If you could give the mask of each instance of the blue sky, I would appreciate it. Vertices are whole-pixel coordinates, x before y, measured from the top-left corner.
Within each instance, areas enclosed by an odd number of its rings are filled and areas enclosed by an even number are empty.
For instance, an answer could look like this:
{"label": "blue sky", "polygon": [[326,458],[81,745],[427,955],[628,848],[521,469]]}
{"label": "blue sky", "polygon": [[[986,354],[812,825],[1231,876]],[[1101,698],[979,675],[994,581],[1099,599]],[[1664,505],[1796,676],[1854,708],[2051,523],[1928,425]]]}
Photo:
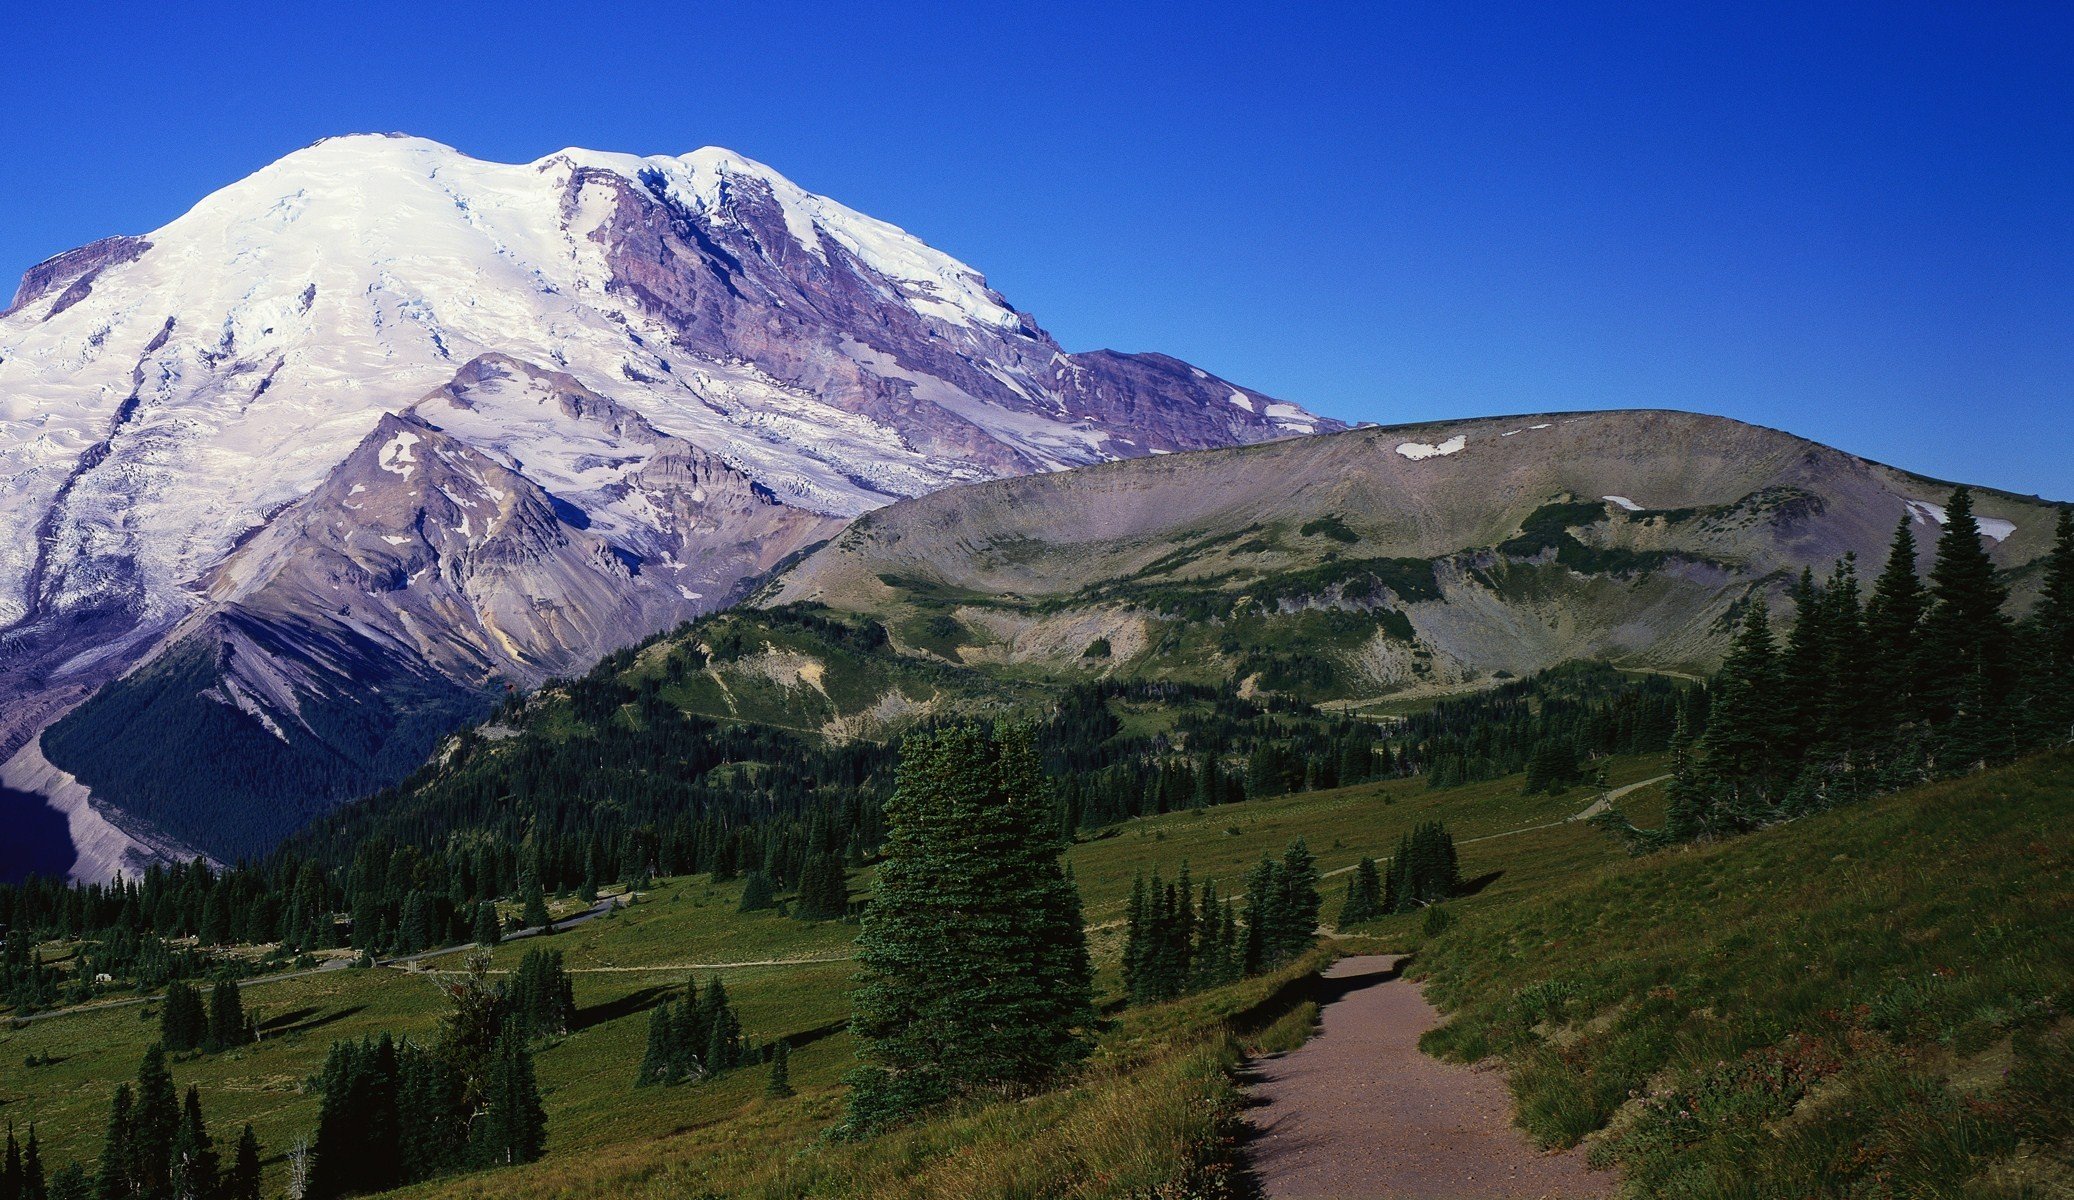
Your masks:
{"label": "blue sky", "polygon": [[408,130],[493,160],[526,161],[569,144],[653,154],[724,144],[966,259],[1070,348],[1160,349],[1341,419],[1390,422],[1491,413],[1661,404],[1772,424],[1914,470],[2074,500],[2074,11],[2061,4],[1345,5],[449,4],[348,4],[38,6],[12,13],[0,60],[0,274],[101,235],[154,228],[212,190],[321,135],[363,130]]}

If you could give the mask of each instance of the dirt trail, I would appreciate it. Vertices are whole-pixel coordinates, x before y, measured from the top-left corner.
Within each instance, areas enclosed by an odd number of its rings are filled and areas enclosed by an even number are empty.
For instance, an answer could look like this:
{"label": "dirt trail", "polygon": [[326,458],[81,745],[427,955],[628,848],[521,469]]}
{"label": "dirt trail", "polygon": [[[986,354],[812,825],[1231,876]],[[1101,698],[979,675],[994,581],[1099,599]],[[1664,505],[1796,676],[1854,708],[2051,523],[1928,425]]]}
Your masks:
{"label": "dirt trail", "polygon": [[1256,1132],[1247,1150],[1265,1195],[1273,1200],[1303,1197],[1385,1197],[1409,1200],[1525,1200],[1610,1196],[1617,1181],[1612,1173],[1588,1170],[1580,1153],[1550,1154],[1537,1151],[1511,1123],[1511,1097],[1501,1074],[1443,1062],[1420,1053],[1416,1040],[1441,1019],[1415,985],[1397,977],[1395,955],[1343,958],[1327,971],[1320,1033],[1302,1048],[1257,1064],[1252,1090],[1257,1105],[1250,1118]]}

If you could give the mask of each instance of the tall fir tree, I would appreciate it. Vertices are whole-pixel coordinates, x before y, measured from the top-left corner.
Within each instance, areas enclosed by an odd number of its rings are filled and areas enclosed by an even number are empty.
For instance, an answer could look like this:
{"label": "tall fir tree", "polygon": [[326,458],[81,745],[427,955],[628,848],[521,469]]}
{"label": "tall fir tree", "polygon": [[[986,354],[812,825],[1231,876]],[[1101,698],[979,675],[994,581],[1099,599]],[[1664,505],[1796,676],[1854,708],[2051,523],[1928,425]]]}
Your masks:
{"label": "tall fir tree", "polygon": [[129,1200],[140,1191],[140,1182],[136,1176],[136,1116],[132,1087],[125,1082],[118,1085],[112,1099],[96,1180],[95,1194],[98,1200]]}
{"label": "tall fir tree", "polygon": [[[49,1193],[36,1126],[32,1123],[29,1129],[24,1151],[21,1194],[21,1200],[49,1200]],[[227,1196],[224,1200],[239,1200]]]}
{"label": "tall fir tree", "polygon": [[1364,856],[1357,864],[1349,879],[1346,896],[1336,924],[1343,928],[1382,916],[1382,900],[1381,879],[1375,859]]}
{"label": "tall fir tree", "polygon": [[1011,1092],[1040,1084],[1084,1058],[1093,1017],[1090,966],[1077,895],[1060,869],[1052,801],[1028,728],[964,726],[910,735],[903,745],[895,792],[885,805],[885,854],[857,944],[865,978],[853,1001],[852,1027],[868,1065],[855,1073],[846,1129],[860,1135],[959,1094]]}
{"label": "tall fir tree", "polygon": [[789,1047],[785,1040],[779,1039],[772,1050],[765,1095],[772,1099],[786,1099],[796,1094],[789,1081]]}
{"label": "tall fir tree", "polygon": [[191,1084],[185,1096],[180,1127],[176,1136],[170,1172],[172,1200],[220,1200],[220,1172],[218,1156],[206,1128],[201,1109],[198,1089]]}
{"label": "tall fir tree", "polygon": [[170,1171],[174,1146],[181,1122],[180,1102],[161,1046],[153,1045],[146,1053],[138,1073],[135,1112],[131,1136],[132,1178],[138,1190],[146,1196],[163,1195],[170,1187]]}
{"label": "tall fir tree", "polygon": [[1782,765],[1777,752],[1781,742],[1778,658],[1771,631],[1768,608],[1762,594],[1753,594],[1747,601],[1735,640],[1712,688],[1705,748],[1708,777],[1725,812],[1719,815],[1710,812],[1707,823],[1716,827],[1732,824],[1747,826],[1757,823],[1769,808]]}
{"label": "tall fir tree", "polygon": [[1935,729],[1934,744],[1940,772],[1950,774],[2003,758],[2015,751],[2008,699],[2014,683],[2013,629],[2004,607],[2009,597],[1984,546],[1968,488],[1955,489],[1946,506],[1946,521],[1930,576],[1930,604],[1924,620],[1920,663],[1925,712]]}
{"label": "tall fir tree", "polygon": [[523,1032],[515,1022],[507,1025],[495,1048],[483,1090],[486,1103],[470,1132],[470,1161],[477,1166],[494,1166],[536,1161],[545,1150],[547,1118],[539,1094],[532,1055]]}
{"label": "tall fir tree", "polygon": [[262,1200],[262,1161],[261,1147],[251,1125],[247,1122],[241,1131],[230,1167],[223,1180],[222,1200]]}
{"label": "tall fir tree", "polygon": [[2046,556],[2042,591],[2029,623],[2028,683],[2026,689],[2031,740],[2041,745],[2058,745],[2074,739],[2074,508],[2062,508],[2058,515],[2053,548]]}
{"label": "tall fir tree", "polygon": [[1865,613],[1869,687],[1861,699],[1877,737],[1891,748],[1922,715],[1918,683],[1919,640],[1928,600],[1917,570],[1918,549],[1912,530],[1913,514],[1906,514],[1898,524],[1886,564],[1876,580]]}
{"label": "tall fir tree", "polygon": [[211,992],[207,1022],[207,1044],[213,1051],[249,1043],[253,1039],[243,1009],[239,986],[235,980],[223,979],[216,984]]}

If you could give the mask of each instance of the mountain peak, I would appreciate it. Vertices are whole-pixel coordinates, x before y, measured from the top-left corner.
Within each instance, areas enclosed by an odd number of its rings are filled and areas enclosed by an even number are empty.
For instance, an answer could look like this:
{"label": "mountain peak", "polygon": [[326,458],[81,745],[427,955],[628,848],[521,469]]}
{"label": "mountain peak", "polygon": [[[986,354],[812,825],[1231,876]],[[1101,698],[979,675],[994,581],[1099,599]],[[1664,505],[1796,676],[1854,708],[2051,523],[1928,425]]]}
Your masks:
{"label": "mountain peak", "polygon": [[[32,267],[0,330],[0,572],[0,755],[51,713],[51,686],[74,698],[123,670],[212,603],[247,604],[241,624],[321,625],[406,594],[423,598],[414,629],[387,629],[396,647],[458,678],[462,657],[516,676],[566,668],[722,602],[778,558],[864,511],[954,484],[1151,454],[1264,441],[1338,426],[1169,358],[1067,352],[963,262],[726,148],[647,156],[569,148],[525,164],[487,162],[425,137],[361,133],[315,142],[208,196],[145,237],[110,238]],[[396,519],[382,533],[439,549],[442,570],[393,589],[345,584],[405,551],[345,535],[370,515],[376,487]],[[555,633],[524,617],[524,592],[549,576],[606,617],[558,616]],[[541,495],[498,523],[476,493],[522,491]]]}

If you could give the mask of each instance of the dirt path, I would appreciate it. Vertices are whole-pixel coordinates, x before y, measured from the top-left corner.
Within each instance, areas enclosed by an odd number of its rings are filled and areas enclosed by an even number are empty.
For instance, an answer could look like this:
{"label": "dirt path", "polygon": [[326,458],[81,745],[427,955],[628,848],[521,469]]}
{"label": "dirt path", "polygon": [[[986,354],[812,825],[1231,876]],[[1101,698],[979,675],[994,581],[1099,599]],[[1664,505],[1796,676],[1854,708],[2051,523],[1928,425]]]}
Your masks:
{"label": "dirt path", "polygon": [[[1619,787],[1602,793],[1586,808],[1562,820],[1456,840],[1458,846],[1554,828],[1567,824],[1588,820],[1608,810],[1614,802],[1637,790],[1671,779],[1672,775],[1666,774]],[[1358,863],[1321,873],[1320,878],[1330,878],[1354,871]],[[1391,859],[1385,857],[1377,861],[1379,865],[1387,864]]]}
{"label": "dirt path", "polygon": [[1343,958],[1325,973],[1327,991],[1319,1033],[1301,1049],[1258,1063],[1252,1089],[1256,1106],[1250,1118],[1256,1132],[1247,1150],[1265,1195],[1273,1200],[1303,1197],[1387,1197],[1402,1200],[1514,1200],[1608,1196],[1618,1181],[1612,1173],[1589,1171],[1580,1153],[1550,1154],[1537,1151],[1511,1123],[1511,1097],[1501,1074],[1434,1060],[1418,1051],[1417,1039],[1441,1020],[1415,985],[1397,977],[1395,955]]}

